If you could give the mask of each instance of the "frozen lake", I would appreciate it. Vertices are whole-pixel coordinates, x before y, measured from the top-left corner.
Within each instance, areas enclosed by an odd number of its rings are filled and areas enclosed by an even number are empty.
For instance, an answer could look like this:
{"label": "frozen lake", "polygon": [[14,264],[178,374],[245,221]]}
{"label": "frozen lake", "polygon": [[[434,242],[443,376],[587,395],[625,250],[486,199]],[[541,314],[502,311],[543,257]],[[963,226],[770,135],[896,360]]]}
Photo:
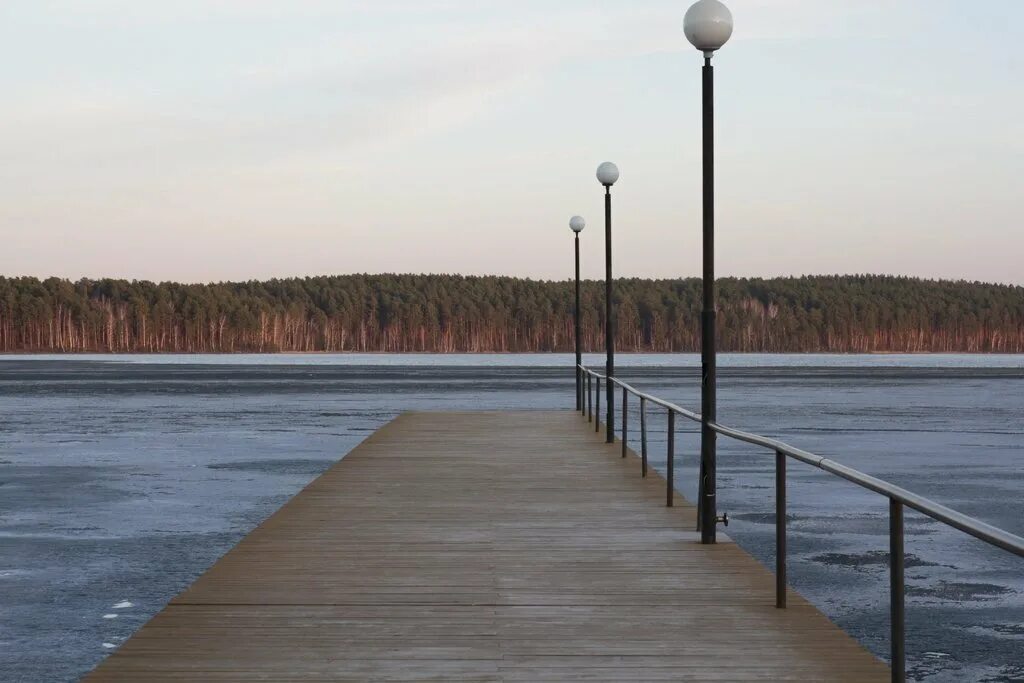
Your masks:
{"label": "frozen lake", "polygon": [[[571,409],[574,400],[571,357],[558,355],[433,356],[313,355],[305,356],[0,356],[0,681],[71,681],[84,674],[265,517],[374,430],[404,410]],[[721,358],[719,418],[727,425],[774,436],[913,490],[996,526],[1024,536],[1024,356],[913,356],[727,355]],[[1024,681],[1024,562],[908,511],[907,516],[908,651],[911,676],[928,681]],[[887,502],[816,469],[790,464],[790,584],[871,649],[884,656],[888,650]],[[773,455],[720,439],[719,507],[732,518],[728,533],[766,564],[774,563]],[[634,385],[682,405],[699,409],[698,356],[620,356],[620,374]],[[677,479],[687,497],[694,498],[697,440],[693,426],[681,421],[677,441]],[[665,416],[652,408],[650,415],[650,459],[656,468],[664,466]]]}

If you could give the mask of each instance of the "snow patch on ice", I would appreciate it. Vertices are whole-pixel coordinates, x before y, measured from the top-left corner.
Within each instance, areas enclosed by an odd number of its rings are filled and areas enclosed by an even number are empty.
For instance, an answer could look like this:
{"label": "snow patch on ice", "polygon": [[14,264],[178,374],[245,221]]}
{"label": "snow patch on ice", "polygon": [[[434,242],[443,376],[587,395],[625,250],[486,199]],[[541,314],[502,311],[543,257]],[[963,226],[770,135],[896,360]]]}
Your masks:
{"label": "snow patch on ice", "polygon": [[8,569],[6,570],[0,570],[0,578],[7,578],[25,575],[29,574],[29,571],[25,570],[15,569]]}

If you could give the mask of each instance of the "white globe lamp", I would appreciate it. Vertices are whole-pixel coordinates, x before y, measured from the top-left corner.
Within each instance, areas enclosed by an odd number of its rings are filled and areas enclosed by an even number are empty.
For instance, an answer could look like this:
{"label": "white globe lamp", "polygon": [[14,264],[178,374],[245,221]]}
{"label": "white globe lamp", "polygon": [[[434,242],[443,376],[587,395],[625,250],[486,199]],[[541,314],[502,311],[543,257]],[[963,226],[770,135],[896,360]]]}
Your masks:
{"label": "white globe lamp", "polygon": [[710,58],[711,54],[724,46],[731,36],[733,31],[733,18],[729,9],[720,0],[700,0],[689,8],[684,17],[684,34],[691,44]]}
{"label": "white globe lamp", "polygon": [[619,170],[615,164],[611,162],[604,162],[598,167],[596,175],[600,183],[606,187],[610,187],[615,184],[619,178]]}

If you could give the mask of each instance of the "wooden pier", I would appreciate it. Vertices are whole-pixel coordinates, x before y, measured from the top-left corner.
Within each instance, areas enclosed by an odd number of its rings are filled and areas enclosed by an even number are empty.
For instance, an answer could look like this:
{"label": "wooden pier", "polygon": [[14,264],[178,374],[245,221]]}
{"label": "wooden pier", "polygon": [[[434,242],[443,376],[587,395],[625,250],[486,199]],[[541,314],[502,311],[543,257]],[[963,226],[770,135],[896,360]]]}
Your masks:
{"label": "wooden pier", "polygon": [[714,546],[699,545],[693,507],[677,495],[674,508],[665,507],[665,481],[653,471],[644,481],[634,456],[620,458],[620,445],[608,445],[577,412],[408,413],[382,428],[263,523],[100,665],[85,681],[277,681],[456,680],[493,681],[601,680],[772,681],[889,681],[889,668],[793,592],[787,609],[775,609],[774,575],[727,539]]}

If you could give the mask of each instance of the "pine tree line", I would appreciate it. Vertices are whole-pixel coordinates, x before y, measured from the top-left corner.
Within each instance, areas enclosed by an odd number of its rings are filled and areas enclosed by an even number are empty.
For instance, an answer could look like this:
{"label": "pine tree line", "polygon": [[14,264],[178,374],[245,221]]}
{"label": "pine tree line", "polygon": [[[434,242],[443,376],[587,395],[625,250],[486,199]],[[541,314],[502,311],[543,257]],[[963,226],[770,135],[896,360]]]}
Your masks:
{"label": "pine tree line", "polygon": [[[573,346],[573,283],[502,277],[389,274],[299,278],[200,285],[117,280],[79,280],[0,277],[0,352],[295,352],[334,351],[413,352],[523,352],[570,351]],[[731,352],[1024,352],[1024,287],[866,275],[763,279],[731,278],[719,280],[719,325],[721,348]],[[699,350],[700,279],[663,280],[621,279],[616,281],[617,347],[623,351],[683,352]],[[584,348],[598,352],[603,346],[603,283],[590,281],[583,284],[582,323]]]}

